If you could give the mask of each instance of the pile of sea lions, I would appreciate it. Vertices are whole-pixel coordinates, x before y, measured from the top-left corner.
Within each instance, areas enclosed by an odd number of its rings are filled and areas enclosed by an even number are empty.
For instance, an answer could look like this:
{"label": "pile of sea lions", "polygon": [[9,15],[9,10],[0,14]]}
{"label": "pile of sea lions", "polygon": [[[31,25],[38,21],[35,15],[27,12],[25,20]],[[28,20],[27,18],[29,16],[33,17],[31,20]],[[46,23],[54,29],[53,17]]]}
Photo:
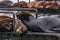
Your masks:
{"label": "pile of sea lions", "polygon": [[60,18],[56,17],[51,17],[49,16],[37,19],[33,17],[30,13],[25,11],[24,13],[24,11],[16,14],[17,18],[16,20],[15,18],[15,26],[13,26],[13,18],[6,16],[0,16],[0,32],[14,32],[18,34],[20,34],[24,33],[28,31],[35,32],[45,32],[58,33],[60,32]]}
{"label": "pile of sea lions", "polygon": [[34,1],[29,3],[24,1],[20,1],[19,3],[15,3],[14,6],[14,7],[18,7],[19,6],[21,8],[39,8],[44,9],[45,8],[54,9],[58,9],[60,5],[56,2],[58,1],[37,1],[39,2]]}
{"label": "pile of sea lions", "polygon": [[0,8],[13,8],[17,7],[24,8],[38,8],[45,9],[43,8],[55,9],[59,9],[60,5],[58,4],[56,0],[49,1],[45,1],[42,0],[40,1],[37,2],[35,1],[29,3],[24,1],[19,1],[21,2],[14,3],[11,1],[4,1],[0,2]]}
{"label": "pile of sea lions", "polygon": [[[36,32],[49,32],[53,33],[56,32],[60,32],[60,18],[50,17],[49,16],[47,17],[42,18],[38,19],[34,18],[30,13],[25,11],[22,11],[19,13],[20,12],[16,13],[17,19],[15,19],[15,26],[13,26],[13,20],[14,22],[13,18],[6,16],[0,16],[0,32],[11,32],[12,31],[19,34],[23,33],[27,31]],[[60,4],[59,6],[58,3],[55,1],[45,1],[47,2],[42,1],[36,2],[32,2],[28,3],[24,1],[20,1],[22,2],[16,3],[11,7],[18,8],[16,7],[25,8],[39,8],[44,9],[45,8],[52,9],[56,10],[54,9],[59,9],[60,8]]]}

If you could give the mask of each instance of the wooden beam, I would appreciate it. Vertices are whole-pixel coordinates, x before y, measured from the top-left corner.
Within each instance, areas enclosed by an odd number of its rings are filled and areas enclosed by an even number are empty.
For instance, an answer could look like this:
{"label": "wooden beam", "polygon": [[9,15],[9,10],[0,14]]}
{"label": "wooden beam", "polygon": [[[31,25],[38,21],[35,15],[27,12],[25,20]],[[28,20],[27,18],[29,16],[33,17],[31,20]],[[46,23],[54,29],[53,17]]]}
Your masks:
{"label": "wooden beam", "polygon": [[4,10],[15,11],[29,11],[33,10],[33,11],[37,9],[29,8],[0,8],[0,10]]}

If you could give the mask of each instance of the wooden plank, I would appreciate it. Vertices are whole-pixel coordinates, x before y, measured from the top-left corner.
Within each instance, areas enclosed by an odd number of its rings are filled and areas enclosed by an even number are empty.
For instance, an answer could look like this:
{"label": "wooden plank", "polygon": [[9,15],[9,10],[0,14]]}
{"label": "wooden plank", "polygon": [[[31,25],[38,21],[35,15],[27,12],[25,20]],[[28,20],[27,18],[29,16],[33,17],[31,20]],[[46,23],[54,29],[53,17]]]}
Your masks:
{"label": "wooden plank", "polygon": [[33,10],[33,11],[37,9],[31,8],[0,8],[0,10],[5,10],[16,11],[29,11]]}
{"label": "wooden plank", "polygon": [[[54,35],[52,36],[56,35],[54,36],[60,36],[60,33],[43,33],[33,32],[24,33],[27,35]],[[17,34],[14,32],[0,32],[0,34]],[[18,35],[20,35],[19,33]]]}
{"label": "wooden plank", "polygon": [[[43,35],[43,33],[31,32],[29,32],[25,34],[20,35],[13,32],[6,32],[8,33],[4,32],[6,33],[0,33],[0,38],[3,39],[9,39],[14,40],[12,39],[19,40],[17,39],[24,40],[46,40],[44,39],[49,40],[47,39],[52,40],[59,40],[59,37],[55,35]],[[48,32],[48,34],[49,34],[49,33]]]}

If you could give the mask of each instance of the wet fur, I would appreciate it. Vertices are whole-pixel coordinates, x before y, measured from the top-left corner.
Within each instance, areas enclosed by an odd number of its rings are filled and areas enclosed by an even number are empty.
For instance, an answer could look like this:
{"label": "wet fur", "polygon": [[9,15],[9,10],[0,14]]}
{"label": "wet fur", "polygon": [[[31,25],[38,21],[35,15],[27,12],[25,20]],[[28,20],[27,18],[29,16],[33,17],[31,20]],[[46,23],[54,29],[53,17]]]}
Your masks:
{"label": "wet fur", "polygon": [[[60,30],[57,28],[60,28],[60,18],[51,17],[47,16],[49,17],[39,18],[41,19],[35,19],[27,21],[27,24],[25,20],[24,21],[26,25],[28,25],[28,27],[27,27],[29,31],[38,32],[58,32]],[[28,15],[22,16],[20,16],[21,14],[16,17],[19,19],[18,16],[19,17],[24,17],[26,20],[25,16],[26,16]],[[23,22],[23,19],[22,18],[19,20],[22,20]],[[23,15],[24,15],[24,14],[23,13]],[[30,17],[30,16],[29,15],[29,17]],[[56,29],[56,30],[55,31],[55,29]]]}
{"label": "wet fur", "polygon": [[[11,18],[7,16],[0,16],[0,32],[14,32],[18,34],[25,33],[23,32],[27,31],[27,27],[23,24],[21,20],[15,19],[15,26],[13,26],[13,18]],[[7,29],[6,26],[9,26]],[[11,21],[11,25],[10,23]]]}
{"label": "wet fur", "polygon": [[[8,31],[10,32],[10,31],[12,31],[12,28],[14,28],[12,27],[13,25],[9,23],[10,22],[12,23],[13,19],[11,18],[6,16],[0,16],[0,30],[1,32],[8,32]],[[10,26],[8,29],[6,29],[6,26]],[[11,27],[11,30],[10,30]],[[10,25],[11,25],[11,26]]]}

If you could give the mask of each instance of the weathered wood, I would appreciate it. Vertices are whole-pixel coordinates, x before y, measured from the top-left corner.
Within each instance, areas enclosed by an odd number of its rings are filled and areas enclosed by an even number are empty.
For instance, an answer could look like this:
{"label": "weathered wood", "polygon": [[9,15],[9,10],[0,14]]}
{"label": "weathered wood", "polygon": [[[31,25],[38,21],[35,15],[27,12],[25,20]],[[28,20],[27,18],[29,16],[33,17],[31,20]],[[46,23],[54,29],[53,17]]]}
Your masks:
{"label": "weathered wood", "polygon": [[[60,36],[60,33],[45,33],[33,32],[29,32],[24,34],[25,35],[49,35],[56,36]],[[0,32],[0,34],[15,34],[17,33],[13,32]],[[17,34],[17,35],[21,35],[19,34]]]}
{"label": "weathered wood", "polygon": [[0,8],[0,10],[4,10],[15,11],[29,11],[33,10],[33,11],[37,9],[31,8]]}
{"label": "weathered wood", "polygon": [[[0,39],[6,40],[4,39],[11,40],[9,39],[14,40],[12,39],[19,40],[17,39],[22,40],[46,40],[44,39],[49,40],[47,39],[52,40],[59,40],[59,38],[57,36],[53,35],[43,35],[43,33],[34,33],[36,32],[32,33],[33,32],[29,33],[31,32],[24,34],[21,35],[17,34],[13,33],[15,32],[10,33],[12,32],[8,33],[10,32],[6,33],[7,32],[1,34],[0,32]],[[48,32],[48,34],[49,34],[49,33]]]}

